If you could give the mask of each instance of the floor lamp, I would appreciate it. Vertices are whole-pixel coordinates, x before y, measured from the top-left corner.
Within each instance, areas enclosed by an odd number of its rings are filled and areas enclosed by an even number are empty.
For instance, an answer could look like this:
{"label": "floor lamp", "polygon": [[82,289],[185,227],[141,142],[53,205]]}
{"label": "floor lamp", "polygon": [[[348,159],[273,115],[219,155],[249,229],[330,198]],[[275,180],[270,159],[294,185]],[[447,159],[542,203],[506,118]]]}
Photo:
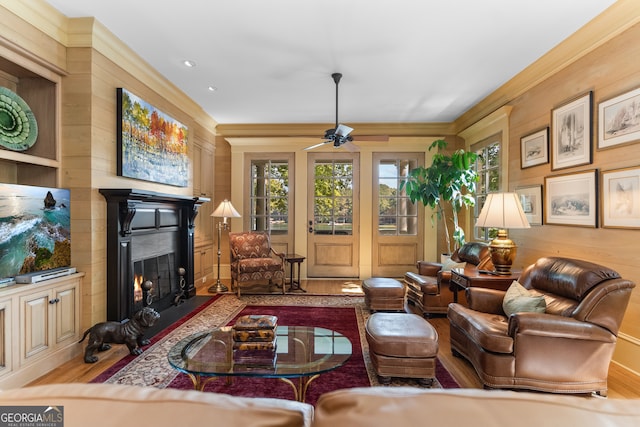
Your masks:
{"label": "floor lamp", "polygon": [[237,218],[241,216],[233,206],[229,200],[224,199],[211,215],[212,217],[223,218],[223,220],[218,222],[217,227],[217,280],[215,284],[211,286],[208,290],[209,293],[219,293],[228,291],[228,289],[225,285],[221,283],[220,278],[221,244],[222,229],[229,230],[229,225],[227,221],[228,218]]}

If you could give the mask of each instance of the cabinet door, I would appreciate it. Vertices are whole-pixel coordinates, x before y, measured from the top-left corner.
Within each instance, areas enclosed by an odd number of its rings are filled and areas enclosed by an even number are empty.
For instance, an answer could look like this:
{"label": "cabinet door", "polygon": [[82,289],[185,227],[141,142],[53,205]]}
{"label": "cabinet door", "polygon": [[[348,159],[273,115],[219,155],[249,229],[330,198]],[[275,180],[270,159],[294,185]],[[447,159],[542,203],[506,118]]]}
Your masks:
{"label": "cabinet door", "polygon": [[76,309],[79,305],[78,288],[74,285],[57,288],[54,291],[54,300],[53,308],[55,312],[55,335],[56,345],[70,339],[76,339],[79,327],[79,317]]}
{"label": "cabinet door", "polygon": [[10,298],[6,300],[0,301],[0,377],[3,375],[12,371],[12,347],[11,343],[12,337],[12,302]]}
{"label": "cabinet door", "polygon": [[214,252],[213,246],[202,247],[203,250],[202,255],[202,269],[203,275],[207,276],[212,274],[214,269]]}
{"label": "cabinet door", "polygon": [[199,248],[195,248],[194,253],[194,282],[196,282],[196,284],[199,284],[202,277],[203,277],[202,264],[202,258],[201,251]]}
{"label": "cabinet door", "polygon": [[54,302],[50,303],[51,291],[44,291],[21,297],[20,309],[21,329],[21,340],[23,340],[21,347],[21,359],[25,361],[34,356],[50,348],[52,343],[50,341],[52,324],[49,306]]}

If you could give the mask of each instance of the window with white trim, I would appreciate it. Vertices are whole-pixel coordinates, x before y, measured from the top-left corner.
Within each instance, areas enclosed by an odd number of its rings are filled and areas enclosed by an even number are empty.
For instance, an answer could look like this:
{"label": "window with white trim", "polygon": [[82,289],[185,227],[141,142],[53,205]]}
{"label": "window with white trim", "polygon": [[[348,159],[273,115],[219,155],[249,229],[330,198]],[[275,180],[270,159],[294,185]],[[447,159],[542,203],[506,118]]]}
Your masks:
{"label": "window with white trim", "polygon": [[474,209],[473,227],[475,240],[484,241],[489,241],[496,237],[498,229],[494,228],[474,227],[488,194],[501,191],[501,176],[502,172],[501,167],[501,133],[472,145],[471,150],[478,154],[475,164],[475,168],[479,178],[476,190],[476,203]]}

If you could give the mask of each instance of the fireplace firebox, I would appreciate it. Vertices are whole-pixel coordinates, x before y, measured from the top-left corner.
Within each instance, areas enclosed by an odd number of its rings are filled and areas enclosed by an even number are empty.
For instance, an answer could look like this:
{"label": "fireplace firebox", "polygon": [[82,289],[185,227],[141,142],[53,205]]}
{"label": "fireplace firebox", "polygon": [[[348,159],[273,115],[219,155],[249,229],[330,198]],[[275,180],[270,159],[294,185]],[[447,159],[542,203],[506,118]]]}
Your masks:
{"label": "fireplace firebox", "polygon": [[211,201],[207,198],[172,195],[133,189],[99,189],[107,203],[107,320],[121,321],[131,318],[135,312],[146,306],[150,306],[160,312],[170,308],[195,295],[194,274],[194,243],[195,219],[202,204]]}

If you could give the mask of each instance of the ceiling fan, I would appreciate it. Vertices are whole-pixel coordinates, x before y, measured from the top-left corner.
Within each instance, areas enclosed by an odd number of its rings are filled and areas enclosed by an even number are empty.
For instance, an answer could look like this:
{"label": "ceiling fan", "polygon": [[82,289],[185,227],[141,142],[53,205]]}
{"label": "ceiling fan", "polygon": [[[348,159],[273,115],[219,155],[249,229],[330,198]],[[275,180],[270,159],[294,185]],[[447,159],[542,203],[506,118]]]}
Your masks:
{"label": "ceiling fan", "polygon": [[349,135],[354,129],[338,122],[338,89],[339,83],[342,77],[342,73],[333,73],[332,76],[336,86],[336,115],[335,128],[327,129],[324,136],[325,141],[305,148],[305,150],[310,150],[324,145],[331,142],[335,148],[339,148],[341,146],[345,146],[345,148],[352,148],[345,145],[354,139]]}

